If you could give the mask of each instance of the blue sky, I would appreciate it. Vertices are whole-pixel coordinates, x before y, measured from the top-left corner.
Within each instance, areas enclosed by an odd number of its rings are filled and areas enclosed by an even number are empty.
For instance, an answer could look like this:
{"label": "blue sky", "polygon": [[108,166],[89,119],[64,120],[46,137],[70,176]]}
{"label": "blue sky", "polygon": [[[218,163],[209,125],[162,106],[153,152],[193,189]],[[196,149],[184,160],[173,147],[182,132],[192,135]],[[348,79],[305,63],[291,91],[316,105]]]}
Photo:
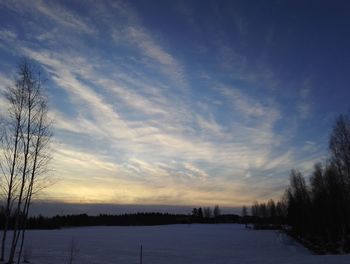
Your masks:
{"label": "blue sky", "polygon": [[[192,205],[205,206],[217,204],[228,208],[280,196],[287,184],[290,169],[296,168],[308,175],[316,161],[326,160],[329,133],[336,116],[349,111],[350,23],[348,16],[350,4],[345,1],[0,1],[0,88],[10,84],[20,57],[29,57],[41,65],[46,72],[51,111],[54,120],[53,159],[51,176],[56,183],[41,192],[41,199],[75,203],[105,203],[155,205]],[[1,99],[2,114],[7,113]]]}

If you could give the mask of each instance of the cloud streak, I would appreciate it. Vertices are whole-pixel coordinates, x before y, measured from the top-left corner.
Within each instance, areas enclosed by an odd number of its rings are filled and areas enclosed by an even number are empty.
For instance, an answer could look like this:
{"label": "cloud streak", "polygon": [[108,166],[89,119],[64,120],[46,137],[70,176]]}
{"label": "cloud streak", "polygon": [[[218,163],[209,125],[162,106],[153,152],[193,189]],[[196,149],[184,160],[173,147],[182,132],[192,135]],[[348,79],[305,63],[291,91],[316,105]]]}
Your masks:
{"label": "cloud streak", "polygon": [[[31,41],[8,29],[0,29],[0,36],[4,44],[1,51],[10,54],[10,50],[21,56],[30,57],[42,65],[49,75],[49,95],[54,102],[50,114],[55,120],[54,166],[55,176],[60,179],[54,187],[45,190],[43,196],[53,200],[62,200],[67,202],[144,204],[211,205],[237,206],[259,198],[264,199],[270,190],[276,197],[287,180],[289,168],[299,164],[305,171],[312,161],[304,158],[304,163],[299,163],[310,150],[290,146],[287,132],[278,128],[279,122],[283,122],[285,117],[284,109],[266,92],[264,97],[258,96],[254,89],[245,87],[261,78],[273,82],[274,76],[269,69],[246,75],[248,61],[245,56],[234,56],[214,66],[221,69],[222,63],[232,66],[234,60],[236,69],[235,74],[241,74],[240,83],[235,83],[219,76],[223,73],[206,71],[205,79],[202,71],[196,72],[196,64],[189,60],[180,60],[170,42],[164,41],[164,36],[143,25],[141,15],[128,4],[121,2],[101,3],[88,12],[96,14],[96,21],[92,21],[66,5],[50,2],[39,1],[28,3],[29,11],[19,10],[18,4],[7,8],[22,13],[28,13],[28,21],[19,20],[30,36]],[[214,58],[225,54],[239,54],[233,49],[212,49]],[[295,104],[300,120],[310,113],[301,105]],[[0,82],[3,86],[10,83],[6,70],[1,69]],[[307,104],[307,87],[299,94],[300,102]],[[242,34],[245,28],[236,21]],[[313,161],[321,151],[315,150]],[[41,23],[44,19],[48,24]]]}

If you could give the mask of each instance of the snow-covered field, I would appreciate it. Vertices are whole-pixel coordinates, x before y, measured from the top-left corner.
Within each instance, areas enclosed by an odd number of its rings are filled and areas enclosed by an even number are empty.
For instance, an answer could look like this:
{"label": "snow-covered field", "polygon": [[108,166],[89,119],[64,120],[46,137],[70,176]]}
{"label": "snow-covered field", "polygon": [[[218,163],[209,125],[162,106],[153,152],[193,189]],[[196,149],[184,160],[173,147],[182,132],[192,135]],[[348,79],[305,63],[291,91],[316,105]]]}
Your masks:
{"label": "snow-covered field", "polygon": [[308,263],[312,264],[331,263],[337,264],[350,263],[350,255],[334,256],[320,256],[314,255],[285,235],[272,231],[261,231],[245,229],[242,225],[231,224],[209,225],[191,224],[193,225],[177,225],[142,227],[98,227],[76,228],[47,231],[28,231],[27,240],[27,247],[31,252],[31,263],[38,264],[61,264],[68,263],[68,253],[73,239],[77,249],[76,258],[73,263],[92,264],[139,264],[140,245],[143,244],[143,264],[231,264],[298,263]]}

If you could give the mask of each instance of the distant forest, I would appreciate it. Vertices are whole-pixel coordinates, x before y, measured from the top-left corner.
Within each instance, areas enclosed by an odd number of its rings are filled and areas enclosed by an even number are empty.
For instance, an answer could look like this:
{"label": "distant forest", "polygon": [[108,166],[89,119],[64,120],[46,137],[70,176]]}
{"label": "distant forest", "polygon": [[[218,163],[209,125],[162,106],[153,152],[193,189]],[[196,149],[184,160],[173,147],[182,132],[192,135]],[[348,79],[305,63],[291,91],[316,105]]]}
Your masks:
{"label": "distant forest", "polygon": [[[57,229],[67,227],[99,226],[123,226],[156,225],[179,224],[204,223],[239,223],[243,220],[239,215],[233,214],[221,214],[217,211],[217,215],[209,214],[211,210],[207,208],[194,208],[191,214],[179,214],[157,213],[145,213],[125,214],[115,215],[101,214],[97,216],[90,216],[86,214],[70,215],[57,215],[53,217],[36,216],[28,218],[27,229]],[[0,212],[0,226],[4,223],[5,219],[3,213]]]}
{"label": "distant forest", "polygon": [[[307,181],[300,171],[293,169],[290,175],[290,182],[281,200],[276,203],[271,199],[266,203],[259,203],[255,202],[251,208],[252,216],[258,219],[259,226],[267,226],[267,224],[288,224],[287,232],[296,238],[304,244],[318,253],[350,253],[350,119],[348,115],[340,115],[337,119],[333,127],[329,140],[329,156],[326,162],[315,164],[313,171]],[[247,212],[245,206],[242,212]]]}

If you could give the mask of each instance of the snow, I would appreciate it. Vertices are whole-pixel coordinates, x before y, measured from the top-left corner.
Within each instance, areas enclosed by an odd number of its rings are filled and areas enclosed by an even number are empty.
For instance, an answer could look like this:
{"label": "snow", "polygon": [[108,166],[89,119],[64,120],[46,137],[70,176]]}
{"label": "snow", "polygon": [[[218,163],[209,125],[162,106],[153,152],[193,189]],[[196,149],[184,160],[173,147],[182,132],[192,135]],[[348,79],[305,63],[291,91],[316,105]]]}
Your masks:
{"label": "snow", "polygon": [[68,263],[69,249],[73,240],[76,247],[76,258],[73,263],[96,264],[140,264],[140,246],[143,245],[143,264],[236,264],[277,263],[334,264],[350,263],[350,255],[340,255],[334,256],[328,255],[320,256],[314,255],[295,241],[284,234],[268,230],[253,230],[245,229],[243,225],[233,224],[218,224],[214,225],[200,224],[193,224],[189,225],[176,225],[141,227],[101,227],[69,228],[58,230],[32,230],[27,233],[27,247],[31,252],[30,263],[39,264],[61,264]]}

